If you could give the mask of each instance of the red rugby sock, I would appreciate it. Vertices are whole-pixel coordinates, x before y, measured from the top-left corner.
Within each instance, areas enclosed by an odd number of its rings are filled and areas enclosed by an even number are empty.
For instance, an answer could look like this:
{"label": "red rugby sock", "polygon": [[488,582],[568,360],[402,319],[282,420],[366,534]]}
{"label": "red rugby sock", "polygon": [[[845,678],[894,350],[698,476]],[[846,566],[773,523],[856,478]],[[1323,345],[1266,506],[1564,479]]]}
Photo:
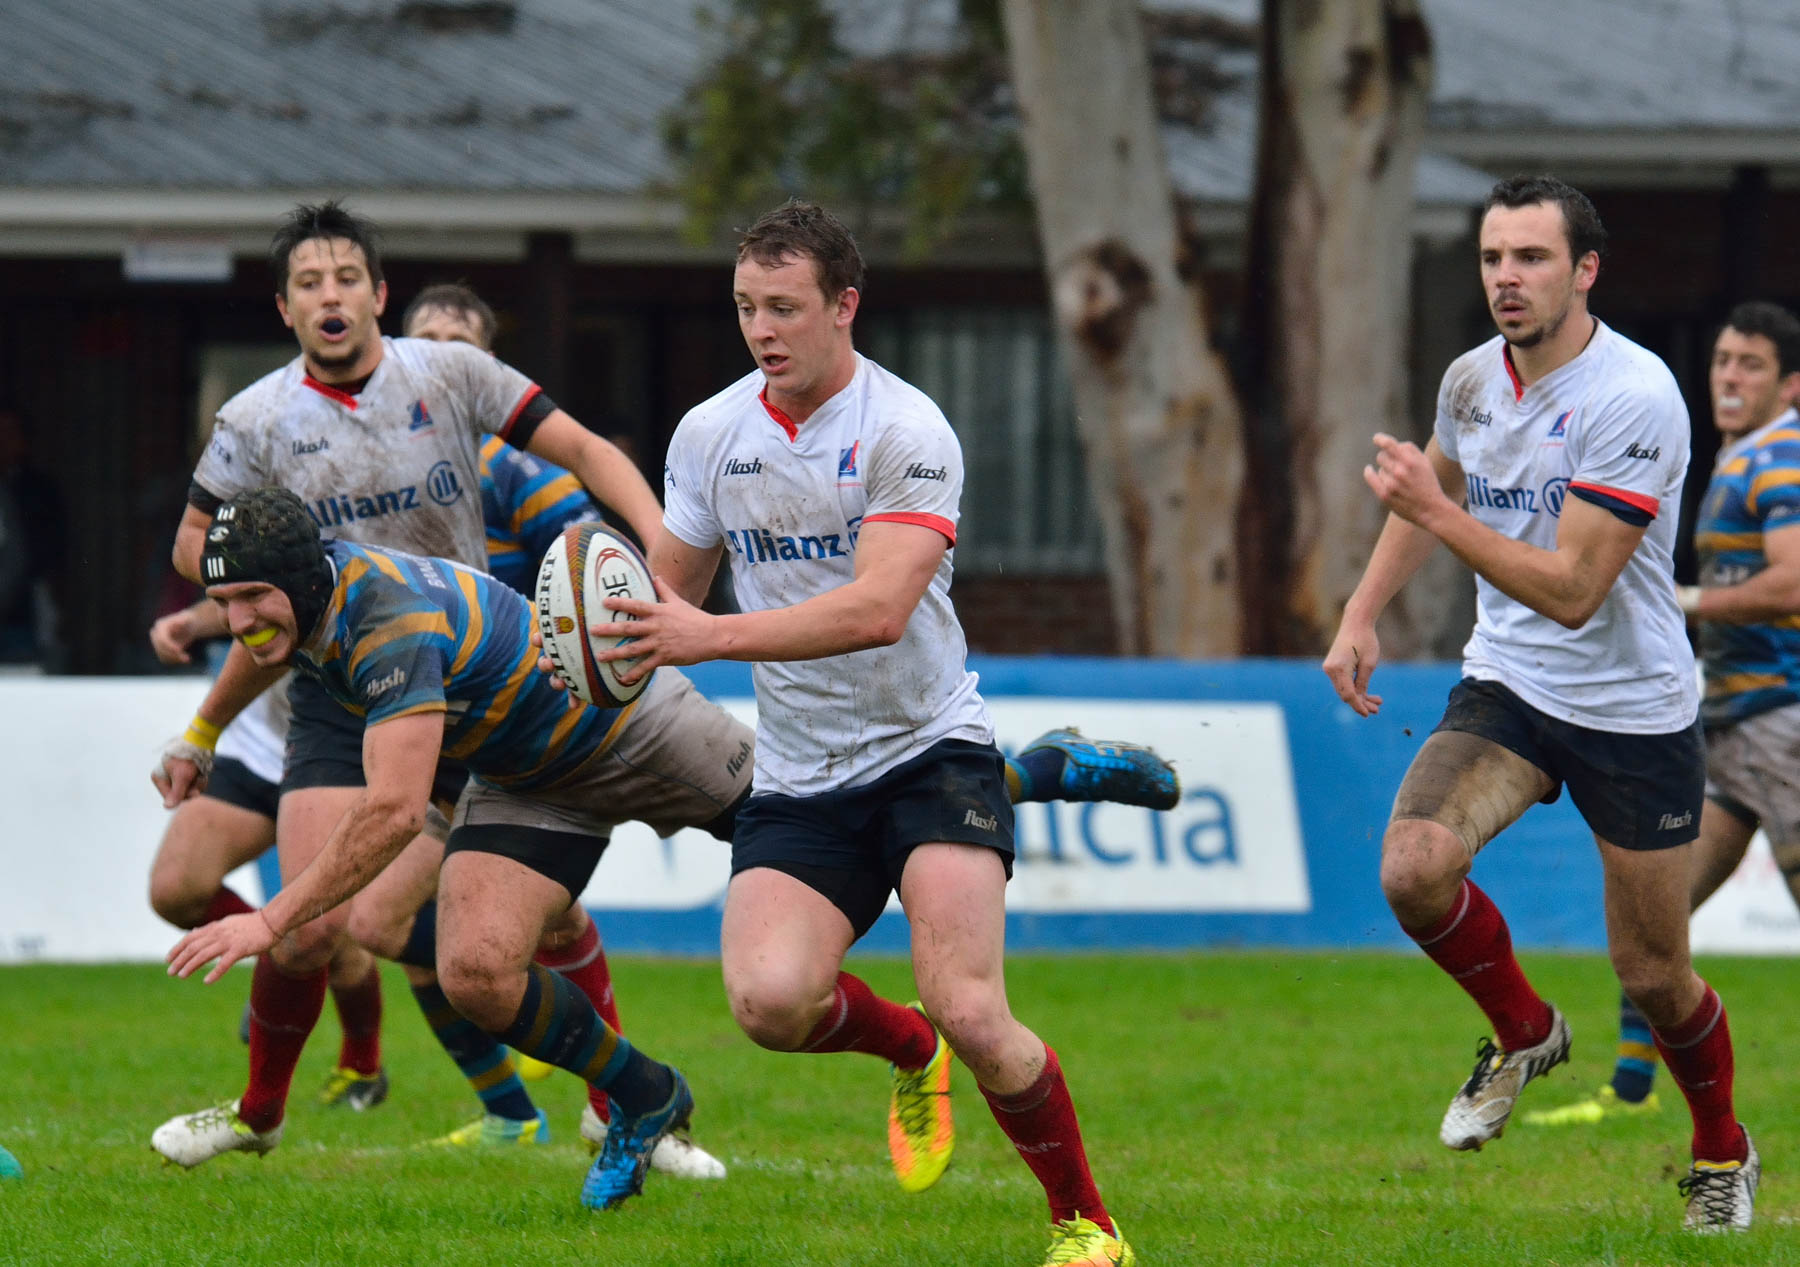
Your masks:
{"label": "red rugby sock", "polygon": [[1507,1052],[1533,1046],[1549,1035],[1552,1011],[1531,986],[1514,956],[1509,930],[1498,909],[1482,890],[1466,879],[1449,911],[1437,924],[1425,929],[1404,929],[1422,949],[1472,997],[1493,1025],[1498,1045]]}
{"label": "red rugby sock", "polygon": [[1045,1190],[1053,1223],[1082,1216],[1116,1235],[1116,1229],[1104,1207],[1088,1165],[1076,1115],[1057,1056],[1046,1044],[1044,1069],[1030,1087],[1012,1095],[1001,1095],[982,1087],[982,1091],[997,1122]]}
{"label": "red rugby sock", "polygon": [[596,925],[589,919],[582,934],[568,946],[553,950],[540,949],[534,957],[536,962],[563,975],[585,994],[601,1016],[615,1032],[622,1032],[610,972]]}
{"label": "red rugby sock", "polygon": [[240,1104],[240,1116],[254,1131],[270,1130],[282,1120],[291,1081],[303,1047],[323,1009],[328,980],[325,968],[304,977],[288,977],[278,970],[269,954],[257,958],[251,989],[250,1078]]}
{"label": "red rugby sock", "polygon": [[1697,1008],[1685,1021],[1667,1029],[1651,1029],[1667,1069],[1687,1099],[1693,1120],[1692,1155],[1698,1161],[1744,1161],[1748,1155],[1748,1142],[1733,1109],[1734,1057],[1725,1010],[1716,992],[1708,985]]}
{"label": "red rugby sock", "polygon": [[380,1031],[382,1012],[382,1000],[379,970],[372,964],[367,975],[353,985],[332,987],[331,992],[343,1032],[337,1067],[351,1069],[370,1076],[380,1069]]}
{"label": "red rugby sock", "polygon": [[228,887],[222,885],[210,900],[201,921],[202,926],[231,915],[252,913],[257,909]]}
{"label": "red rugby sock", "polygon": [[936,1050],[936,1030],[920,1011],[882,999],[857,977],[840,971],[832,1003],[799,1050],[811,1053],[854,1051],[877,1055],[904,1069],[920,1069],[929,1063]]}

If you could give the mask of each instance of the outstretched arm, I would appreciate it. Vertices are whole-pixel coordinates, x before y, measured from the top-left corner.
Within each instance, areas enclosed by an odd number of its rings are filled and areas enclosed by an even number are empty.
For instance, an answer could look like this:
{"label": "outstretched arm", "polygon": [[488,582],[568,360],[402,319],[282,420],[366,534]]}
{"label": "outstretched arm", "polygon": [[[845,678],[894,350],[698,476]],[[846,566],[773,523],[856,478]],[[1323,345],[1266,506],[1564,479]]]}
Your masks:
{"label": "outstretched arm", "polygon": [[653,547],[662,525],[662,507],[633,461],[612,443],[591,432],[563,410],[556,409],[545,418],[530,435],[526,450],[570,470],[601,503],[623,517],[647,548]]}
{"label": "outstretched arm", "polygon": [[323,850],[308,867],[261,910],[215,921],[187,934],[168,954],[170,974],[185,977],[214,957],[219,961],[204,979],[212,984],[237,960],[267,951],[284,935],[331,910],[365,887],[422,829],[433,777],[442,745],[445,712],[437,711],[406,714],[368,726],[364,740],[365,790],[333,830]]}

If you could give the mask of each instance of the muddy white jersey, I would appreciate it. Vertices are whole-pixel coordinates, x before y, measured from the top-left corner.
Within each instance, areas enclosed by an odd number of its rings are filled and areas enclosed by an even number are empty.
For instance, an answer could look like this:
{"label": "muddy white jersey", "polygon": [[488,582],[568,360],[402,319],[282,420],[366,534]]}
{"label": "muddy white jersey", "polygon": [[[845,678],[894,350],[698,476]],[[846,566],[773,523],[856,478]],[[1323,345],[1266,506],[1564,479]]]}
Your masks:
{"label": "muddy white jersey", "polygon": [[212,438],[193,476],[200,488],[222,500],[265,485],[280,485],[298,493],[324,534],[486,568],[486,541],[480,492],[479,446],[486,432],[513,439],[540,420],[544,402],[532,380],[470,344],[384,338],[384,355],[362,390],[353,396],[312,379],[300,357],[235,395],[220,409]]}
{"label": "muddy white jersey", "polygon": [[1568,630],[1478,578],[1478,620],[1463,655],[1465,676],[1502,683],[1540,711],[1571,724],[1612,732],[1659,734],[1679,731],[1694,722],[1699,704],[1694,661],[1672,582],[1672,554],[1689,451],[1689,417],[1671,371],[1653,354],[1596,321],[1594,335],[1579,356],[1537,382],[1521,386],[1499,335],[1453,362],[1441,385],[1434,431],[1441,450],[1465,471],[1468,511],[1489,528],[1542,549],[1554,551],[1560,517],[1569,498],[1581,498],[1647,530],[1596,614],[1580,630]]}
{"label": "muddy white jersey", "polygon": [[[756,371],[686,414],[671,440],[665,473],[665,528],[701,550],[723,545],[739,603],[745,611],[789,607],[851,582],[859,533],[868,522],[895,521],[930,527],[954,546],[963,474],[961,447],[938,407],[920,391],[860,355],[852,381],[797,427],[763,398],[763,375]],[[967,666],[964,636],[949,599],[954,551],[947,548],[897,644],[825,658],[753,665],[759,714],[754,785],[756,792],[803,796],[868,782],[944,739],[992,742],[993,723]]]}
{"label": "muddy white jersey", "polygon": [[237,759],[257,777],[269,783],[279,784],[283,774],[287,736],[291,715],[288,693],[288,678],[284,677],[262,693],[224,728],[216,747],[217,757]]}

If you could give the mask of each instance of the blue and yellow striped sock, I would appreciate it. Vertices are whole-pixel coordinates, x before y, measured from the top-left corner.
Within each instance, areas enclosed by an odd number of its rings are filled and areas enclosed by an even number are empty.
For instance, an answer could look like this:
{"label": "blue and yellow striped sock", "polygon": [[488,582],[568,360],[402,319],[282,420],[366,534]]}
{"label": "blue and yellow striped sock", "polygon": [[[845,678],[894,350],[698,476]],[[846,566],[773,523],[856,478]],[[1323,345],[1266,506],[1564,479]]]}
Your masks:
{"label": "blue and yellow striped sock", "polygon": [[497,1037],[515,1049],[573,1073],[605,1091],[627,1116],[637,1117],[663,1107],[674,1090],[673,1070],[643,1055],[604,1021],[588,998],[567,978],[537,964],[530,964],[521,1009],[511,1026]]}
{"label": "blue and yellow striped sock", "polygon": [[1620,1100],[1631,1103],[1643,1102],[1652,1090],[1658,1056],[1649,1022],[1631,1001],[1621,993],[1620,1008],[1620,1037],[1617,1061],[1611,1082],[1614,1091]]}
{"label": "blue and yellow striped sock", "polygon": [[426,986],[414,986],[412,992],[432,1031],[478,1095],[487,1114],[519,1121],[535,1120],[538,1112],[525,1090],[506,1049],[489,1034],[459,1014],[436,983]]}

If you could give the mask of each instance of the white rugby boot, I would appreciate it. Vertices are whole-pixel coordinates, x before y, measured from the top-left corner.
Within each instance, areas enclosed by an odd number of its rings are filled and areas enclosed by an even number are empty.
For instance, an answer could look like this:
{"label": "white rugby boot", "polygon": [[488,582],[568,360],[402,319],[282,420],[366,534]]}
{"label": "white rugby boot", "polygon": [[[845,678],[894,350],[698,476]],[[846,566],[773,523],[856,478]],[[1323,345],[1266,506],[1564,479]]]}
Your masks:
{"label": "white rugby boot", "polygon": [[191,1168],[229,1151],[245,1151],[260,1156],[272,1151],[280,1142],[285,1124],[280,1122],[270,1130],[259,1132],[249,1127],[238,1114],[239,1102],[235,1100],[174,1118],[155,1129],[151,1142],[153,1149],[169,1161]]}
{"label": "white rugby boot", "polygon": [[1508,1053],[1502,1051],[1485,1036],[1478,1046],[1474,1070],[1448,1107],[1440,1129],[1440,1141],[1447,1147],[1459,1150],[1473,1150],[1502,1135],[1518,1097],[1526,1083],[1568,1060],[1572,1036],[1563,1014],[1552,1005],[1549,1034],[1535,1046]]}
{"label": "white rugby boot", "polygon": [[[693,1142],[686,1131],[678,1131],[665,1136],[655,1145],[650,1157],[650,1167],[658,1172],[681,1178],[699,1180],[714,1180],[726,1178],[727,1170],[723,1163]],[[590,1154],[597,1154],[604,1145],[608,1128],[590,1104],[584,1106],[579,1131],[581,1137]]]}
{"label": "white rugby boot", "polygon": [[1755,1196],[1760,1178],[1760,1158],[1746,1130],[1747,1158],[1744,1162],[1694,1161],[1687,1176],[1678,1181],[1678,1189],[1687,1202],[1684,1229],[1701,1234],[1712,1234],[1746,1230],[1751,1226]]}

